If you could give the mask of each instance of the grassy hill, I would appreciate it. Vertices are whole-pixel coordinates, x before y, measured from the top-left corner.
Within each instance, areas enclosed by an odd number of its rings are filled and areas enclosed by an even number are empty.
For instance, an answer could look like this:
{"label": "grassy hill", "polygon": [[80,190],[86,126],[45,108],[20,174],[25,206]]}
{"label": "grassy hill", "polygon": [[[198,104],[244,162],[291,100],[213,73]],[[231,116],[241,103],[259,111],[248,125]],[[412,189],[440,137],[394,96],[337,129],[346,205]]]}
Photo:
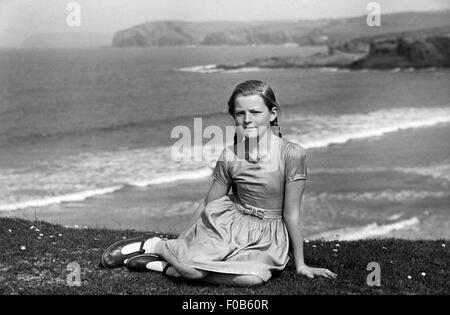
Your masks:
{"label": "grassy hill", "polygon": [[[12,218],[0,218],[0,295],[19,294],[96,294],[217,295],[288,295],[313,294],[450,294],[450,272],[448,268],[450,260],[450,244],[449,240],[424,241],[420,240],[410,241],[397,239],[365,240],[346,242],[329,242],[315,241],[305,242],[305,257],[307,264],[328,268],[338,274],[337,279],[332,280],[320,278],[310,279],[296,274],[291,260],[285,271],[276,275],[266,284],[250,288],[240,288],[217,286],[179,279],[174,280],[157,273],[133,273],[124,268],[112,270],[105,270],[99,266],[100,256],[107,246],[119,239],[132,237],[142,234],[135,231],[123,231],[103,229],[72,229],[43,222],[33,222]],[[366,270],[369,262],[377,262],[380,266],[381,286],[367,286],[367,277],[372,270]],[[68,267],[71,262],[80,265],[80,286],[68,286],[67,279],[71,271]]]}

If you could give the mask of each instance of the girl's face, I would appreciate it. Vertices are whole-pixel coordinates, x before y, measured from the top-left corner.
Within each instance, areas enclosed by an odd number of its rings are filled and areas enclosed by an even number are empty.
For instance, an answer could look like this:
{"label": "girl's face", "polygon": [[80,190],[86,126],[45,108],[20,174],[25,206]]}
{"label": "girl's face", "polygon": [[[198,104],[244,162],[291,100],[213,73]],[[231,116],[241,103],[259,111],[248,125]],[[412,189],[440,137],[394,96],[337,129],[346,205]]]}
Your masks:
{"label": "girl's face", "polygon": [[234,118],[237,126],[246,138],[256,138],[259,130],[259,135],[260,137],[264,135],[270,127],[270,122],[274,120],[277,116],[276,108],[274,107],[270,112],[267,106],[266,106],[262,97],[258,95],[251,95],[247,96],[239,96],[235,98]]}

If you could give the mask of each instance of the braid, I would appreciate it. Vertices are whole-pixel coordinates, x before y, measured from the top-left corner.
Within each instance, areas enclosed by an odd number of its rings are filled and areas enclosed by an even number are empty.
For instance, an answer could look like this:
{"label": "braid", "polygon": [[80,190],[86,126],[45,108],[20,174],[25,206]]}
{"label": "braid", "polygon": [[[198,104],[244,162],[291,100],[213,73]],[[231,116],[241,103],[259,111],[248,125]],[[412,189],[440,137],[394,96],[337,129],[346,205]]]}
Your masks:
{"label": "braid", "polygon": [[274,134],[281,138],[282,138],[282,135],[280,130],[280,126],[278,124],[278,118],[275,118],[275,119],[272,124],[271,126],[271,130],[272,129]]}

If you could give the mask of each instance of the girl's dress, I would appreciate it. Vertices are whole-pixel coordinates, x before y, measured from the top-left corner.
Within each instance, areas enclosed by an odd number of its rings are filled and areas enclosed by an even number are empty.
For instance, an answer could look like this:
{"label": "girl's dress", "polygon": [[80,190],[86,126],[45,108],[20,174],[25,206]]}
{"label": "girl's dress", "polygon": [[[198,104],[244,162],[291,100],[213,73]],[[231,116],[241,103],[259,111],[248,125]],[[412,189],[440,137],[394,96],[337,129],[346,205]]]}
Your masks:
{"label": "girl's dress", "polygon": [[289,239],[288,232],[282,217],[285,183],[290,181],[306,179],[307,174],[305,149],[296,144],[275,136],[274,148],[270,150],[270,154],[257,162],[250,162],[244,159],[240,159],[239,153],[235,155],[233,146],[227,147],[223,150],[216,164],[213,174],[215,181],[228,186],[234,182],[237,189],[237,195],[228,195],[212,201],[205,206],[203,202],[199,206],[205,208],[198,220],[180,235],[178,239],[166,241],[167,248],[179,262],[191,267],[212,272],[243,275],[256,275],[264,281],[268,281],[274,270],[283,270],[288,262]]}

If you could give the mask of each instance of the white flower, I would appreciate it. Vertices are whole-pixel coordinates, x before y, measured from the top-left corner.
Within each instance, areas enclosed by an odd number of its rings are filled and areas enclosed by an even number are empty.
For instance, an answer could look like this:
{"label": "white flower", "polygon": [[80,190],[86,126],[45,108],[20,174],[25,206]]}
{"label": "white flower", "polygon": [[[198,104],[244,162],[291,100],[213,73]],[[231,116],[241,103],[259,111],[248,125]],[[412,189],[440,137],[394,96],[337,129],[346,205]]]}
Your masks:
{"label": "white flower", "polygon": [[83,227],[86,229],[88,229],[88,227],[86,226]]}
{"label": "white flower", "polygon": [[79,226],[78,225],[74,225],[74,228],[79,228]]}
{"label": "white flower", "polygon": [[61,237],[62,235],[63,234],[59,234],[57,235]]}
{"label": "white flower", "polygon": [[446,245],[444,244],[442,244],[442,247],[446,247]]}
{"label": "white flower", "polygon": [[12,230],[10,229],[8,229],[8,232],[12,232]]}
{"label": "white flower", "polygon": [[42,238],[40,237],[36,238],[39,240]]}
{"label": "white flower", "polygon": [[422,276],[426,276],[426,273],[424,272],[421,273]]}
{"label": "white flower", "polygon": [[23,245],[21,246],[20,247],[21,250],[25,250],[27,248]]}
{"label": "white flower", "polygon": [[66,225],[63,227],[67,228],[70,226]]}
{"label": "white flower", "polygon": [[43,237],[44,236],[41,232],[39,235],[39,236]]}
{"label": "white flower", "polygon": [[307,239],[304,239],[305,244],[306,243],[307,243],[311,242]]}
{"label": "white flower", "polygon": [[407,277],[408,279],[412,279],[412,278],[409,274]]}
{"label": "white flower", "polygon": [[337,247],[338,247],[341,245],[339,244],[334,245]]}
{"label": "white flower", "polygon": [[313,248],[316,248],[316,245],[312,245]]}
{"label": "white flower", "polygon": [[333,251],[337,252],[338,250],[337,249],[333,249]]}
{"label": "white flower", "polygon": [[122,239],[127,239],[127,237],[125,236],[123,236]]}
{"label": "white flower", "polygon": [[41,231],[37,228],[34,229],[38,232]]}
{"label": "white flower", "polygon": [[31,225],[30,229],[34,229],[36,227],[32,226]]}
{"label": "white flower", "polygon": [[53,238],[55,236],[51,235],[50,234],[50,238]]}

